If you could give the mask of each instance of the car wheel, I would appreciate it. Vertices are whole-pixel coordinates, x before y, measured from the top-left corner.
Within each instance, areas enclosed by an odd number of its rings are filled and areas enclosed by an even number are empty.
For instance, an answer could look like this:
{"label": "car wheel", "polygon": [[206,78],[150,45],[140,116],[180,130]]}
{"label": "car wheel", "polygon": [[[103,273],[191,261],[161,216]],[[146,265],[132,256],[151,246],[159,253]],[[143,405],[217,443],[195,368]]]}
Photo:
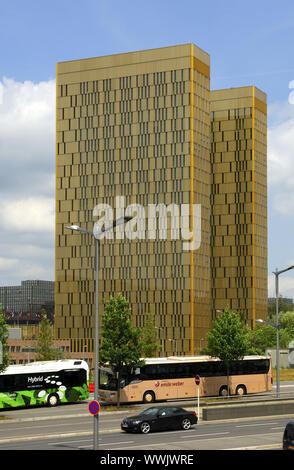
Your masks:
{"label": "car wheel", "polygon": [[59,399],[57,395],[56,394],[52,394],[48,396],[47,402],[48,406],[52,407],[57,406],[57,405],[59,401]]}
{"label": "car wheel", "polygon": [[150,424],[147,422],[143,422],[142,424],[141,422],[140,428],[141,432],[145,434],[149,433],[151,429]]}
{"label": "car wheel", "polygon": [[183,418],[181,425],[182,429],[187,430],[189,430],[191,426],[191,422],[190,419],[186,418],[184,420]]}

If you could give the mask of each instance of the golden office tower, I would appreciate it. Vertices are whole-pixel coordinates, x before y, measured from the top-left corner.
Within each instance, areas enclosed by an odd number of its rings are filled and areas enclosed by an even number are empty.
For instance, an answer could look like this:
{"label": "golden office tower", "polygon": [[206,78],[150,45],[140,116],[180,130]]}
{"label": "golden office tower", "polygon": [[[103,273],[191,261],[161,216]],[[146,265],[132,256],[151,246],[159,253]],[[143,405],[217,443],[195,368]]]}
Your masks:
{"label": "golden office tower", "polygon": [[217,310],[224,310],[227,305],[232,309],[243,313],[245,319],[250,327],[254,326],[256,318],[266,318],[267,312],[267,114],[266,95],[254,86],[239,88],[211,91],[211,142],[212,188],[211,204],[212,224],[211,242],[212,246],[212,300],[213,316],[217,315]]}
{"label": "golden office tower", "polygon": [[199,351],[200,342],[210,327],[211,315],[210,242],[210,193],[211,189],[209,92],[210,88],[209,55],[192,44],[60,63],[57,67],[57,138],[56,235],[56,308],[55,325],[57,338],[70,338],[73,351],[93,351],[95,294],[94,241],[91,237],[66,230],[65,225],[76,224],[90,231],[97,219],[92,212],[98,204],[109,204],[115,212],[118,196],[123,196],[125,207],[131,204],[139,204],[147,209],[149,204],[180,205],[186,204],[191,212],[195,203],[201,205],[201,244],[198,250],[183,250],[183,238],[176,239],[167,231],[168,239],[149,239],[147,230],[145,239],[104,239],[101,244],[99,288],[100,294],[99,312],[103,311],[102,300],[121,292],[129,299],[135,325],[142,328],[149,313],[154,314],[159,336],[164,342],[164,352],[170,354],[176,352],[190,354]]}
{"label": "golden office tower", "polygon": [[[227,305],[244,313],[247,320],[265,316],[267,302],[266,289],[266,107],[264,94],[254,88],[215,91],[210,93],[210,77],[209,56],[193,44],[59,63],[57,67],[56,231],[56,261],[55,326],[57,339],[71,339],[72,352],[93,352],[95,294],[94,241],[91,237],[67,230],[66,225],[75,224],[91,231],[97,219],[96,206],[104,203],[113,208],[114,217],[121,215],[119,197],[123,199],[124,209],[135,203],[147,211],[148,205],[188,206],[190,217],[189,227],[193,229],[193,206],[201,205],[201,241],[199,249],[191,250],[183,249],[183,238],[175,239],[169,224],[166,240],[158,229],[154,239],[149,237],[148,220],[136,239],[122,238],[104,239],[101,243],[99,285],[100,298],[99,313],[103,311],[102,300],[122,292],[130,302],[134,325],[144,327],[148,313],[154,314],[159,336],[163,341],[165,353],[195,354],[205,345],[205,338],[218,309],[223,310]],[[157,230],[161,223],[157,217]]]}

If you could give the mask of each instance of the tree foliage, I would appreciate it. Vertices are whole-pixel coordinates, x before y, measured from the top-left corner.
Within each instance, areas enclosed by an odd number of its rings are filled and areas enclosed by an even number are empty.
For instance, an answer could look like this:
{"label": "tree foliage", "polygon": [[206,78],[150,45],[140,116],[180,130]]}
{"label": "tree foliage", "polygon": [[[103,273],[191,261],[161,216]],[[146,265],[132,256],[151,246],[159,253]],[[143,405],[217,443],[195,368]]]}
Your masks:
{"label": "tree foliage", "polygon": [[58,351],[53,347],[53,334],[51,322],[47,318],[45,310],[41,310],[41,321],[39,325],[39,334],[38,341],[36,349],[36,360],[45,360],[43,361],[52,360],[56,360],[58,355]]}
{"label": "tree foliage", "polygon": [[2,345],[2,362],[0,362],[0,372],[2,372],[8,367],[9,363],[9,359],[7,343],[8,335],[8,326],[5,321],[2,311],[2,305],[0,302],[0,342]]}
{"label": "tree foliage", "polygon": [[[250,346],[250,354],[264,354],[267,348],[276,348],[276,327],[268,324],[262,324],[256,323],[255,327],[252,331],[248,329],[248,339]],[[279,317],[279,348],[288,348],[291,341],[294,341],[294,312],[290,311],[288,312],[280,312]],[[272,318],[270,321],[275,324],[275,319]]]}
{"label": "tree foliage", "polygon": [[242,359],[248,351],[248,342],[245,328],[238,314],[226,308],[226,310],[214,321],[212,330],[207,335],[208,344],[206,349],[207,353],[222,360],[227,364],[234,360]]}
{"label": "tree foliage", "polygon": [[132,327],[131,316],[131,312],[127,300],[120,293],[117,298],[111,297],[106,303],[102,319],[101,338],[102,338],[99,359],[100,363],[109,365],[117,375],[117,407],[120,403],[120,382],[122,370],[127,369],[130,371],[142,365],[143,361],[141,360],[142,350],[140,342],[140,330]]}
{"label": "tree foliage", "polygon": [[213,328],[207,335],[207,346],[205,349],[206,354],[208,354],[221,360],[225,363],[227,371],[227,390],[229,390],[229,376],[231,363],[235,360],[241,359],[248,353],[249,345],[246,329],[239,315],[236,313],[226,308],[224,312],[213,322]]}
{"label": "tree foliage", "polygon": [[142,353],[143,357],[155,357],[160,347],[158,343],[156,326],[155,325],[155,320],[154,315],[148,314],[144,327],[142,328],[140,337],[141,343]]}

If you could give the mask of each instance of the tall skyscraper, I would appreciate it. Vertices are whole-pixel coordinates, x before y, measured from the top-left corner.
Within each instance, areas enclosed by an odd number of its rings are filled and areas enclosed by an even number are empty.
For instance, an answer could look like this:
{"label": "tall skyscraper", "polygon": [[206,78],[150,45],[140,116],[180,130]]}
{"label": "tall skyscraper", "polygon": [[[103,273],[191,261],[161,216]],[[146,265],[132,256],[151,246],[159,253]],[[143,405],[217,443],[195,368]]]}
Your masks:
{"label": "tall skyscraper", "polygon": [[211,142],[212,188],[211,206],[212,214],[212,236],[211,240],[212,252],[212,300],[213,314],[227,307],[242,313],[250,327],[254,326],[255,320],[259,318],[266,318],[267,310],[267,146],[267,114],[266,95],[254,86],[212,91],[210,103],[211,109]]}
{"label": "tall skyscraper", "polygon": [[[57,68],[56,229],[56,307],[55,326],[57,339],[71,338],[73,351],[93,350],[95,296],[94,241],[89,235],[69,232],[65,225],[75,224],[92,231],[95,223],[103,215],[102,204],[111,209],[114,217],[130,211],[135,218],[110,239],[106,238],[101,242],[99,289],[100,293],[100,313],[103,309],[102,300],[121,291],[130,302],[135,326],[144,327],[148,313],[153,314],[166,354],[174,352],[192,354],[198,352],[217,310],[227,306],[244,310],[248,319],[254,319],[253,311],[262,311],[264,298],[261,294],[266,254],[264,225],[266,218],[259,217],[266,202],[266,192],[262,191],[263,175],[258,166],[264,158],[263,140],[265,108],[264,95],[256,89],[255,103],[262,103],[264,113],[259,117],[260,108],[254,105],[254,119],[249,117],[246,138],[236,128],[229,136],[222,130],[217,130],[219,100],[223,99],[226,113],[251,106],[225,98],[227,91],[213,92],[210,100],[210,63],[208,54],[192,44],[59,63]],[[248,185],[242,189],[244,198],[255,197],[252,227],[256,232],[244,242],[249,251],[243,256],[242,243],[218,234],[226,229],[230,237],[231,224],[241,227],[242,202],[237,197],[239,186],[231,187],[233,201],[219,197],[226,189],[218,184],[218,178],[229,179],[233,173],[237,185],[243,168],[238,159],[239,152],[229,150],[230,146],[250,142],[255,141],[254,151],[245,155],[249,162],[254,161],[254,192]],[[234,272],[223,264],[221,249],[226,257],[250,256],[254,245],[255,252],[252,261],[256,275],[248,274],[250,260],[237,272],[238,283],[252,276],[252,303],[235,302],[239,294],[233,288]],[[233,203],[239,218],[231,222],[223,216]],[[221,292],[221,281],[225,266],[230,286]],[[230,157],[231,167],[218,165],[219,157],[224,162]],[[226,150],[219,150],[220,137]],[[246,207],[246,214],[250,215],[250,206]]]}

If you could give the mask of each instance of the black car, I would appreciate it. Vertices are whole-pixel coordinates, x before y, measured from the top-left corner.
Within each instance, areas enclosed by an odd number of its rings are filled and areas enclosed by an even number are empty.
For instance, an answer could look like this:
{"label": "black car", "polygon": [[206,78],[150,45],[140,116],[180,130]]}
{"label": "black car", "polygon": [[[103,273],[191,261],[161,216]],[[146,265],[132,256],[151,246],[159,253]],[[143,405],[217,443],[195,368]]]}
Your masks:
{"label": "black car", "polygon": [[175,428],[181,428],[185,430],[189,430],[192,424],[197,424],[198,419],[196,413],[185,410],[183,408],[171,406],[158,406],[156,407],[151,407],[145,410],[136,416],[129,417],[124,419],[121,424],[121,429],[127,432],[140,432],[146,434],[151,431]]}
{"label": "black car", "polygon": [[294,450],[294,421],[289,421],[291,422],[288,422],[285,428],[283,438],[283,449],[286,450]]}

